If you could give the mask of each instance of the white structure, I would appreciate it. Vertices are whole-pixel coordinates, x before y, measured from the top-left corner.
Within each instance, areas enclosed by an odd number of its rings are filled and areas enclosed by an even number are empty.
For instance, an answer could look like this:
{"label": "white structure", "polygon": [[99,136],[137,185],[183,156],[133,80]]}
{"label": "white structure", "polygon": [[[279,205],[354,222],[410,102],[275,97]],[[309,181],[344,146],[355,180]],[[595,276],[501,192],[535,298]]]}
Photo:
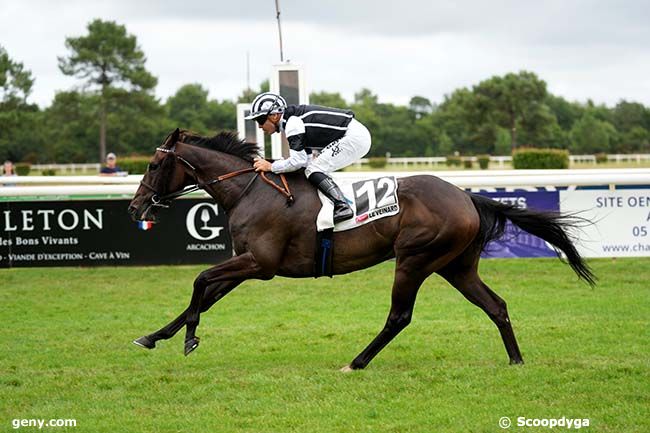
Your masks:
{"label": "white structure", "polygon": [[[309,95],[306,86],[304,68],[300,65],[288,63],[283,64],[273,65],[270,80],[270,91],[274,93],[279,94],[286,100],[287,104],[309,104]],[[272,153],[271,158],[278,159],[288,156],[288,145],[286,138],[282,137],[278,134],[274,134],[271,138]]]}
{"label": "white structure", "polygon": [[255,143],[259,146],[261,155],[265,157],[264,135],[263,131],[259,128],[255,120],[246,120],[245,117],[249,115],[251,104],[249,103],[239,103],[237,106],[237,129],[239,134],[239,138],[248,142]]}

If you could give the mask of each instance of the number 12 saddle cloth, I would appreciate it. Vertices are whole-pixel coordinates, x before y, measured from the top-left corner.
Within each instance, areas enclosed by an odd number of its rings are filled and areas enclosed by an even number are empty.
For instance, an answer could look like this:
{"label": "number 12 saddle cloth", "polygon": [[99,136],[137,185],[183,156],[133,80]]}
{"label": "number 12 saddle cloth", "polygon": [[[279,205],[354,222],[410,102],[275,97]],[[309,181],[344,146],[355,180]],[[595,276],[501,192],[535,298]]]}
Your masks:
{"label": "number 12 saddle cloth", "polygon": [[371,179],[357,180],[335,180],[354,212],[354,217],[341,222],[335,226],[333,222],[333,203],[319,191],[319,196],[322,206],[317,218],[317,228],[319,232],[332,228],[335,232],[353,229],[378,219],[398,214],[400,210],[397,194],[398,180],[393,176],[386,176]]}

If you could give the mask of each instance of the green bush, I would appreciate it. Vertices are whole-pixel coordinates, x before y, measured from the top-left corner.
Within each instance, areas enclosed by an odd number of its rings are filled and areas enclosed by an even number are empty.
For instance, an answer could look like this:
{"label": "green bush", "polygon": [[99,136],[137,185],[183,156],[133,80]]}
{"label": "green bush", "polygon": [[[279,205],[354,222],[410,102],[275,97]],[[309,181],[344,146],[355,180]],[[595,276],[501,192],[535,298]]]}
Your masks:
{"label": "green bush", "polygon": [[514,151],[513,154],[513,167],[516,169],[567,169],[569,165],[569,154],[568,150],[552,149],[522,148]]}
{"label": "green bush", "polygon": [[15,164],[15,171],[17,175],[22,176],[27,176],[29,173],[31,169],[31,164],[29,163],[19,163]]}
{"label": "green bush", "polygon": [[607,162],[607,154],[605,153],[597,153],[595,156],[597,164],[602,164]]}
{"label": "green bush", "polygon": [[42,176],[55,176],[56,174],[56,170],[54,169],[43,169],[41,173]]}
{"label": "green bush", "polygon": [[127,172],[130,174],[144,174],[148,167],[150,161],[150,157],[137,156],[135,157],[128,157],[119,159],[117,164],[122,170]]}
{"label": "green bush", "polygon": [[490,155],[478,155],[477,158],[479,165],[482,170],[488,169],[490,159]]}
{"label": "green bush", "polygon": [[369,159],[369,166],[374,169],[381,169],[386,167],[387,163],[387,158],[385,157],[372,157],[370,158]]}
{"label": "green bush", "polygon": [[463,159],[463,165],[465,169],[472,169],[473,167],[473,162],[472,160],[468,158],[469,159]]}
{"label": "green bush", "polygon": [[461,158],[460,156],[452,155],[446,157],[446,165],[450,167],[460,167],[462,163]]}

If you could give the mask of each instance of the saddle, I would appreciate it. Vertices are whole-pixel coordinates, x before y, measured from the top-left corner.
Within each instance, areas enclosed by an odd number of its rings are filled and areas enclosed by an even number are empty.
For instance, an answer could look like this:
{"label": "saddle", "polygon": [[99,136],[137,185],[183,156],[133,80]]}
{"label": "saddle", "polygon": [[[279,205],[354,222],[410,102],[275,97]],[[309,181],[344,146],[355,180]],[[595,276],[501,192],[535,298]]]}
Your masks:
{"label": "saddle", "polygon": [[317,230],[317,240],[314,264],[314,277],[333,276],[332,261],[334,245],[332,233],[341,231],[352,230],[373,221],[398,214],[400,210],[397,192],[398,182],[394,175],[381,177],[360,180],[342,179],[337,179],[337,183],[354,212],[354,217],[334,225],[333,218],[334,205],[322,192],[318,191],[321,204],[321,209],[318,214],[316,222]]}

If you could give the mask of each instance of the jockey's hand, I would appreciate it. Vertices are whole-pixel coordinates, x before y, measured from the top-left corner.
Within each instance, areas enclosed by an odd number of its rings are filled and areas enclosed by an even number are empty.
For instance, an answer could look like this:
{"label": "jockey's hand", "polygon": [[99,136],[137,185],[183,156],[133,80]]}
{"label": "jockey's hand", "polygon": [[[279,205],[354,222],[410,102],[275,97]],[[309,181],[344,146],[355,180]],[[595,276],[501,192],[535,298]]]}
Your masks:
{"label": "jockey's hand", "polygon": [[271,163],[268,161],[264,159],[260,158],[255,158],[254,161],[254,165],[255,171],[260,172],[267,172],[271,171],[272,167]]}

